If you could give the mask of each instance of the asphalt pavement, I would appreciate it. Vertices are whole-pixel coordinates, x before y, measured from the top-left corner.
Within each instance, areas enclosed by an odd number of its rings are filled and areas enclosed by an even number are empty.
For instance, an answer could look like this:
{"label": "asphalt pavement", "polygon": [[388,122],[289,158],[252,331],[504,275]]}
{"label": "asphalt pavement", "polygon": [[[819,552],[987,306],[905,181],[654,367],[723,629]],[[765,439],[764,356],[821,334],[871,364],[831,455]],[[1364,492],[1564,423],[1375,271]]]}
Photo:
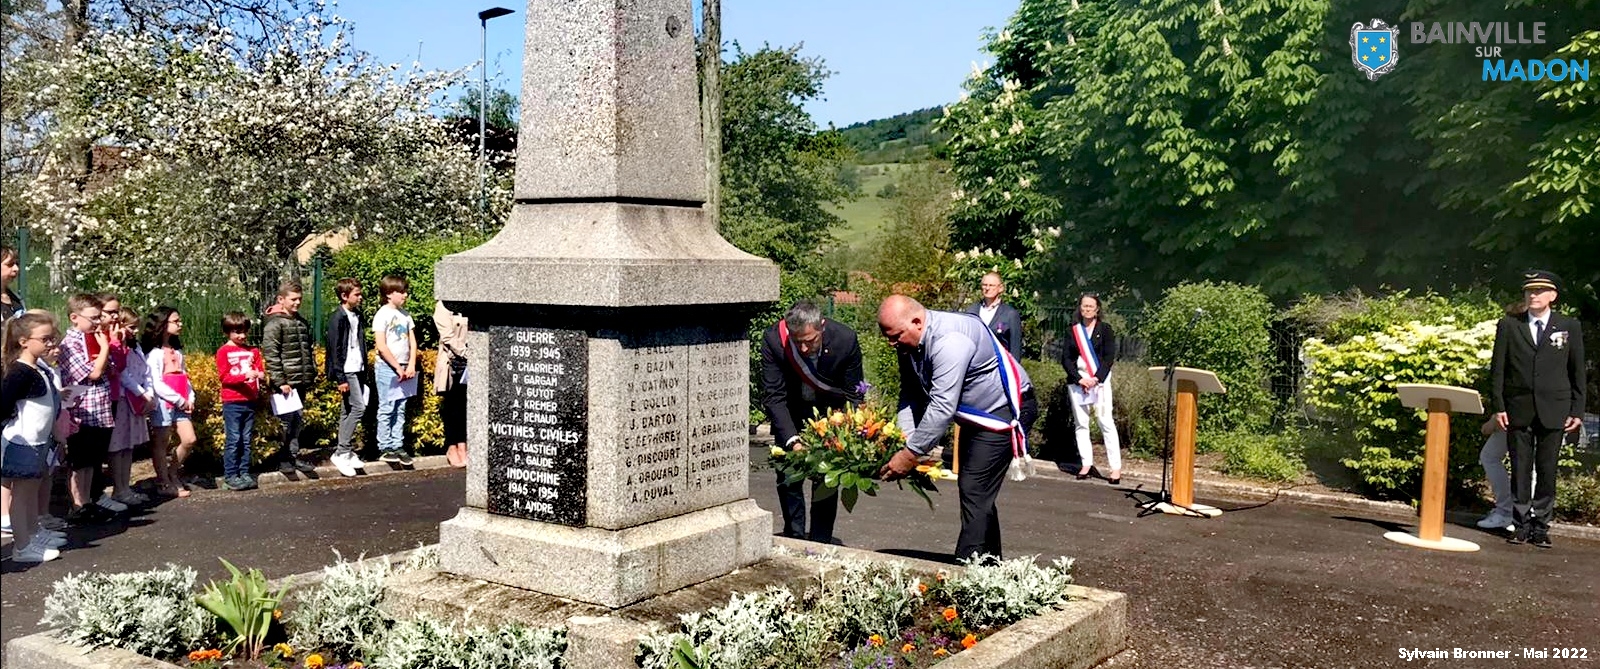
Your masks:
{"label": "asphalt pavement", "polygon": [[[1008,555],[1072,556],[1078,584],[1129,593],[1129,649],[1106,666],[1146,668],[1191,667],[1589,666],[1600,663],[1600,542],[1559,538],[1553,550],[1507,545],[1498,535],[1451,525],[1446,534],[1480,543],[1477,553],[1444,553],[1408,548],[1383,539],[1384,530],[1405,528],[1379,516],[1278,502],[1269,503],[1203,499],[1228,511],[1218,518],[1138,517],[1124,487],[1054,475],[1005,484],[1001,498],[1004,545]],[[73,543],[58,561],[25,567],[6,561],[0,583],[4,640],[35,631],[50,584],[65,574],[85,570],[126,571],[152,568],[170,562],[194,566],[205,580],[224,575],[217,557],[260,569],[273,578],[316,569],[335,560],[334,549],[349,557],[398,551],[437,540],[437,523],[452,516],[463,499],[464,473],[442,469],[386,476],[286,484],[244,493],[202,491],[99,531],[73,530]],[[854,513],[841,513],[836,535],[849,546],[920,558],[948,559],[960,523],[953,487],[937,497],[932,511],[916,496],[890,487],[875,498],[864,497]],[[1402,660],[1401,650],[1514,651],[1586,647],[1589,660]],[[777,509],[770,472],[752,472],[751,494],[764,508]]]}

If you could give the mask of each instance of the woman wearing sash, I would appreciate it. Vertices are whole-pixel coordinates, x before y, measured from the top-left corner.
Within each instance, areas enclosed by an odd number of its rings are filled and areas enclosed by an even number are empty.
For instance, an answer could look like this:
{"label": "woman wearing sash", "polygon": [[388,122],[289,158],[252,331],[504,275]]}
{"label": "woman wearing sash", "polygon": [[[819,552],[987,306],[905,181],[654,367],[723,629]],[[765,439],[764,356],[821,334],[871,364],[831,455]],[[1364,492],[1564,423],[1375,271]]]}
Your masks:
{"label": "woman wearing sash", "polygon": [[1093,408],[1100,427],[1111,472],[1107,482],[1120,484],[1120,443],[1113,417],[1112,389],[1108,379],[1116,354],[1116,340],[1113,330],[1100,319],[1102,304],[1097,294],[1085,293],[1080,299],[1076,321],[1071,330],[1071,336],[1063,350],[1062,364],[1067,374],[1076,426],[1075,435],[1082,466],[1075,478],[1082,480],[1089,477],[1093,464],[1089,409]]}

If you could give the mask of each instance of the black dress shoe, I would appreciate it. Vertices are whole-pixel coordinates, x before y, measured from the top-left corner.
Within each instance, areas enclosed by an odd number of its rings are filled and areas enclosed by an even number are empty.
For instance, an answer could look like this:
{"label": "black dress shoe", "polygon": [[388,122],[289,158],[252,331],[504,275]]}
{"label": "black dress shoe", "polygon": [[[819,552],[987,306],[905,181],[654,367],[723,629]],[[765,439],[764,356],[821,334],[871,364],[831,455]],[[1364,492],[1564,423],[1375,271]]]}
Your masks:
{"label": "black dress shoe", "polygon": [[1552,547],[1552,543],[1546,530],[1537,530],[1530,533],[1530,543],[1539,548],[1548,549]]}
{"label": "black dress shoe", "polygon": [[1121,482],[1121,476],[1114,478],[1108,479],[1108,484],[1113,485],[1119,485]]}
{"label": "black dress shoe", "polygon": [[1517,524],[1514,531],[1507,539],[1507,543],[1514,544],[1523,544],[1528,542],[1530,538],[1530,531],[1527,525],[1523,524]]}

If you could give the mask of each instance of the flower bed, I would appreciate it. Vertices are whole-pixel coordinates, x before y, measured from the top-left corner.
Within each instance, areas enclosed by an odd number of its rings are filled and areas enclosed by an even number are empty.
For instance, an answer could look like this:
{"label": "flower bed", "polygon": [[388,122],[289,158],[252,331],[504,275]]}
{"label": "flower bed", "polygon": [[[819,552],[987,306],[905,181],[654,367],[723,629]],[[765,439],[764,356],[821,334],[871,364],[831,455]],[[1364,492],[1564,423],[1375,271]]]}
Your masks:
{"label": "flower bed", "polygon": [[660,630],[641,641],[638,659],[642,669],[707,669],[804,668],[929,667],[976,646],[981,640],[1022,619],[1046,613],[1066,604],[1072,560],[1061,557],[1046,567],[1037,566],[1031,556],[1000,562],[974,563],[957,572],[918,573],[901,561],[873,562],[849,559],[838,560],[839,569],[799,594],[782,587],[759,593],[734,595],[727,606],[684,616],[678,630]]}
{"label": "flower bed", "polygon": [[[1069,586],[1071,561],[1063,558],[1043,567],[1026,558],[947,570],[841,549],[808,555],[821,575],[801,592],[782,588],[733,595],[726,606],[684,615],[673,629],[642,627],[618,650],[646,669],[925,667],[945,663],[952,667],[1087,667],[1121,649],[1124,615],[1119,595]],[[582,626],[572,627],[574,657],[566,658],[569,633],[564,627],[537,628],[514,624],[469,627],[426,616],[393,618],[382,607],[389,574],[435,569],[425,551],[394,569],[385,561],[340,562],[319,574],[298,575],[281,611],[272,600],[279,585],[258,582],[248,570],[212,585],[197,599],[193,570],[175,567],[144,573],[71,576],[59,583],[47,602],[49,633],[18,640],[7,647],[7,661],[19,667],[164,666],[305,669],[421,669],[515,667],[594,667],[593,638]],[[227,616],[212,615],[221,591],[243,584],[267,620],[254,659]]]}
{"label": "flower bed", "polygon": [[215,669],[223,666],[246,669],[393,669],[522,667],[529,669],[555,669],[566,646],[564,630],[507,625],[495,627],[463,627],[427,618],[395,621],[380,611],[386,579],[394,571],[436,567],[433,551],[418,551],[403,566],[392,568],[384,561],[340,562],[324,570],[320,582],[283,594],[289,582],[272,590],[258,571],[230,568],[232,579],[209,584],[199,596],[195,595],[195,570],[173,566],[147,572],[73,575],[58,581],[46,602],[45,624],[58,639],[86,648],[118,648],[195,669]]}

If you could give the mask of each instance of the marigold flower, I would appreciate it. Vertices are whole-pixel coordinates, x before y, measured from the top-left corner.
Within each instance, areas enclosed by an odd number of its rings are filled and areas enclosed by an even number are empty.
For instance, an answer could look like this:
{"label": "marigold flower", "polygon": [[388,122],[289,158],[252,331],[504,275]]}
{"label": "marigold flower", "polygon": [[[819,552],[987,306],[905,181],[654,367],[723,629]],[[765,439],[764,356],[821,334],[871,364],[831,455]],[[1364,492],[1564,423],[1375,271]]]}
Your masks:
{"label": "marigold flower", "polygon": [[274,620],[280,620],[282,616],[282,609],[274,609],[272,616]]}
{"label": "marigold flower", "polygon": [[273,647],[273,651],[288,659],[294,655],[294,649],[286,643],[278,643]]}
{"label": "marigold flower", "polygon": [[346,669],[363,669],[364,665],[359,661],[352,661],[346,665]]}
{"label": "marigold flower", "polygon": [[958,617],[958,613],[955,607],[951,606],[944,609],[942,613],[944,619],[948,622],[954,621]]}
{"label": "marigold flower", "polygon": [[917,587],[919,594],[926,594],[928,587],[925,583],[917,582]]}
{"label": "marigold flower", "polygon": [[961,642],[962,647],[965,649],[969,649],[976,645],[978,641],[977,637],[972,634],[968,634]]}
{"label": "marigold flower", "polygon": [[881,647],[884,643],[883,639],[879,634],[874,634],[869,637],[868,642],[870,646],[877,647]]}
{"label": "marigold flower", "polygon": [[943,658],[949,655],[948,651],[944,648],[936,648],[932,654],[933,658]]}
{"label": "marigold flower", "polygon": [[320,654],[311,654],[306,657],[304,661],[304,667],[307,669],[321,669],[325,666],[325,662]]}
{"label": "marigold flower", "polygon": [[221,655],[221,651],[214,649],[198,649],[190,652],[187,657],[190,662],[199,662],[220,659]]}
{"label": "marigold flower", "polygon": [[916,650],[916,646],[910,643],[905,643],[901,648],[901,652],[909,654]]}

